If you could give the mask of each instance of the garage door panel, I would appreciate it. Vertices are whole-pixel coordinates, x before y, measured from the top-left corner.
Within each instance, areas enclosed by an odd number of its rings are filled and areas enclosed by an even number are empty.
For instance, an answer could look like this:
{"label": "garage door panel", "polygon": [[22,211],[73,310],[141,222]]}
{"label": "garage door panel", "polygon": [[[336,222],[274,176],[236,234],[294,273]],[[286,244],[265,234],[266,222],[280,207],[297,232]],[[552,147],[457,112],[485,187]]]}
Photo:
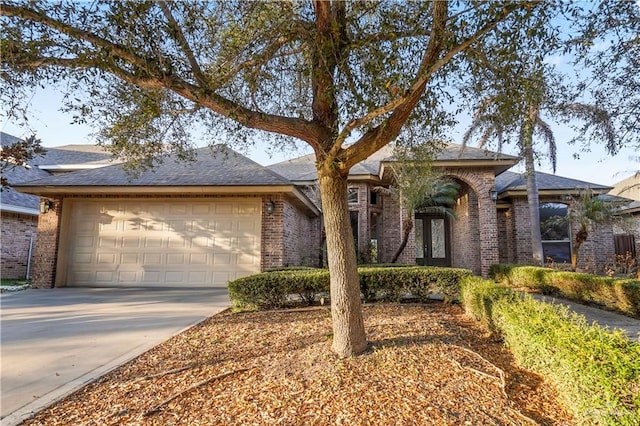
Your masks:
{"label": "garage door panel", "polygon": [[228,280],[258,272],[260,263],[261,205],[259,199],[233,200],[210,200],[168,199],[163,203],[134,200],[79,200],[71,204],[71,217],[67,222],[70,226],[66,247],[66,284],[70,286],[174,286],[178,285],[193,286],[225,285]]}
{"label": "garage door panel", "polygon": [[138,264],[140,260],[140,255],[137,253],[121,253],[119,257],[120,261],[119,263],[123,265],[127,265]]}

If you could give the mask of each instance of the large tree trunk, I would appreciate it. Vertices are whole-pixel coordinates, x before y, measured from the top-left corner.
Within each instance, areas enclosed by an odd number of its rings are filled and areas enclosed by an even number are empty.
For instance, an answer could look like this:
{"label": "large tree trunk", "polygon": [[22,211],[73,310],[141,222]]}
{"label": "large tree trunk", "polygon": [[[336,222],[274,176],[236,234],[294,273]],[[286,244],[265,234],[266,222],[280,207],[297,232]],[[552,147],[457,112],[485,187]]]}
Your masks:
{"label": "large tree trunk", "polygon": [[[541,239],[539,206],[539,198],[537,182],[535,173],[533,143],[533,130],[534,122],[532,118],[527,118],[523,124],[522,149],[525,161],[525,169],[527,180],[527,198],[529,210],[531,229],[532,260],[535,265],[543,265],[543,252]],[[536,113],[535,108],[529,113],[535,117]]]}
{"label": "large tree trunk", "polygon": [[338,170],[332,170],[326,171],[318,170],[327,246],[327,254],[330,276],[331,309],[333,325],[333,342],[332,349],[341,358],[352,356],[364,352],[367,346],[361,307],[360,292],[355,245],[351,229],[347,200],[347,181],[346,177],[341,176]]}

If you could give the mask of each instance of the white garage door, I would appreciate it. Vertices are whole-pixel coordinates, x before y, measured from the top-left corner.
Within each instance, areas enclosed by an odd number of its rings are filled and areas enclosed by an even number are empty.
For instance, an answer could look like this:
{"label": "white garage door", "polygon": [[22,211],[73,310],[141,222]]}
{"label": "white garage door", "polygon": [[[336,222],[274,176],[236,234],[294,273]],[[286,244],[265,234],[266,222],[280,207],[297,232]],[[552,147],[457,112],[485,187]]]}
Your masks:
{"label": "white garage door", "polygon": [[63,277],[64,286],[186,286],[199,287],[225,284],[230,280],[258,272],[260,268],[261,205],[259,199],[173,199],[156,200],[73,200],[65,211],[65,234],[62,241],[64,253],[63,261],[66,273]]}

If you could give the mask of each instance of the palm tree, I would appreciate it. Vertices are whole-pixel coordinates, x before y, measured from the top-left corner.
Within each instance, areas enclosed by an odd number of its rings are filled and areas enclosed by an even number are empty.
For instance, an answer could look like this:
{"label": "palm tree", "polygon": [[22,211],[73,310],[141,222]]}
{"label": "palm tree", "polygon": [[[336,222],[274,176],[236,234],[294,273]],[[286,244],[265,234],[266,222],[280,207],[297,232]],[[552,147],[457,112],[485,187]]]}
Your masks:
{"label": "palm tree", "polygon": [[579,225],[579,229],[574,238],[574,243],[571,248],[571,269],[575,272],[577,268],[577,261],[580,249],[582,245],[587,239],[591,230],[596,224],[610,223],[616,220],[616,209],[614,203],[606,201],[605,199],[593,196],[593,192],[588,188],[580,192],[578,199],[574,202],[568,218],[571,223],[575,223]]}
{"label": "palm tree", "polygon": [[[477,146],[484,147],[488,141],[495,138],[500,152],[506,137],[517,134],[516,142],[525,163],[525,172],[527,180],[527,196],[531,226],[532,260],[534,264],[543,265],[543,253],[540,229],[538,188],[535,171],[535,158],[537,153],[534,141],[535,136],[539,136],[547,148],[554,174],[556,170],[557,148],[554,134],[549,124],[542,119],[542,110],[546,109],[562,118],[567,122],[573,119],[579,119],[586,124],[581,130],[582,137],[591,129],[595,134],[605,139],[607,149],[612,155],[616,150],[616,138],[611,120],[607,112],[594,106],[578,103],[568,103],[556,102],[549,78],[544,67],[539,66],[524,74],[510,74],[511,78],[518,82],[519,93],[504,93],[499,89],[478,106],[471,125],[463,137],[463,145],[468,144],[474,134],[479,131],[483,131]],[[514,81],[510,81],[510,87],[514,87]]]}

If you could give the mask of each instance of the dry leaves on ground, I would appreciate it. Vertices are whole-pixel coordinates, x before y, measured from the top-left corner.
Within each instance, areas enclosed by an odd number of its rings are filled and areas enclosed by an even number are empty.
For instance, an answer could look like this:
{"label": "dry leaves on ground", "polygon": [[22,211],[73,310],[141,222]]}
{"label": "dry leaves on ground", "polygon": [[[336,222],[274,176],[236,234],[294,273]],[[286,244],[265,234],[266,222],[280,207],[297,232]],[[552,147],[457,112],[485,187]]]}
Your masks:
{"label": "dry leaves on ground", "polygon": [[330,352],[331,328],[330,312],[325,308],[236,314],[228,312],[217,315],[153,349],[28,420],[28,425],[252,425],[271,424],[294,425],[475,425],[572,424],[571,418],[557,400],[553,389],[538,376],[515,366],[512,357],[500,342],[489,339],[476,323],[465,317],[460,307],[431,302],[425,305],[377,305],[364,307],[365,322],[371,347],[365,355],[343,360],[338,359]]}

